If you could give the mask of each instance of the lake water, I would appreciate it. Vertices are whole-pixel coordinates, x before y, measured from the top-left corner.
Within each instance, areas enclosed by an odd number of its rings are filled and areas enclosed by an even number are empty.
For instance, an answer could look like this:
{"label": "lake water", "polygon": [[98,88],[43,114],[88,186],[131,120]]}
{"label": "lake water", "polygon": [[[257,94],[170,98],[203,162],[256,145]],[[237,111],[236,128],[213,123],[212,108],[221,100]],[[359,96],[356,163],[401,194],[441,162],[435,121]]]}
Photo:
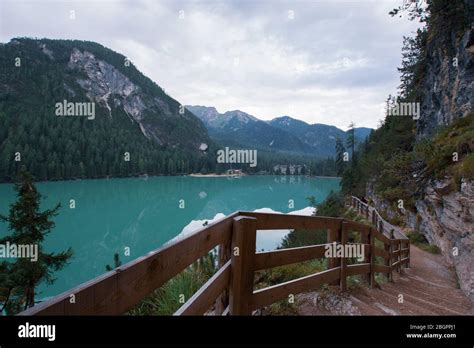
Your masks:
{"label": "lake water", "polygon": [[[214,177],[164,177],[88,180],[38,183],[37,188],[43,196],[42,209],[50,208],[60,201],[62,206],[55,220],[56,226],[47,237],[44,246],[46,251],[60,251],[73,247],[74,257],[63,270],[55,273],[56,281],[52,286],[40,285],[38,298],[54,296],[105,272],[105,264],[113,265],[113,253],[120,252],[123,264],[161,246],[179,235],[187,233],[201,226],[204,221],[232,213],[237,210],[271,210],[284,213],[301,210],[308,206],[307,197],[314,196],[319,204],[332,191],[339,191],[339,178],[318,178],[274,176],[246,176],[238,178]],[[12,184],[0,184],[0,214],[8,215],[8,206],[16,200]],[[285,232],[258,234],[257,248],[268,250],[276,248]],[[0,237],[8,233],[6,224],[0,222]],[[124,256],[124,247],[130,248],[130,256]],[[75,200],[75,209],[70,208],[70,199]]]}

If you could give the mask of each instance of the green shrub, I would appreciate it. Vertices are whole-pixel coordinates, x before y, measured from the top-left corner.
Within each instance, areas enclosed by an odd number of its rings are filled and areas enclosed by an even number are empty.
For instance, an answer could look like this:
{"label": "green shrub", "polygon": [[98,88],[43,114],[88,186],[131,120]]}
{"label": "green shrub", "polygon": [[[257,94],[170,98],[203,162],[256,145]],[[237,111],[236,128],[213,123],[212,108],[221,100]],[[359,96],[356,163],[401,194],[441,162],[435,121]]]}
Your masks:
{"label": "green shrub", "polygon": [[312,260],[273,268],[257,272],[255,278],[255,287],[259,289],[278,284],[302,277],[315,273],[321,272],[327,268],[327,261],[323,259]]}
{"label": "green shrub", "polygon": [[344,205],[344,195],[339,192],[331,192],[326,198],[324,202],[317,206],[316,216],[334,217],[338,217],[342,216],[345,210]]}
{"label": "green shrub", "polygon": [[[452,187],[455,191],[459,190],[462,177],[474,181],[474,155],[472,152],[472,144],[474,137],[474,112],[465,117],[458,119],[451,126],[441,129],[433,140],[425,140],[418,143],[414,148],[415,157],[426,164],[425,177],[434,177],[440,179],[446,176],[452,176]],[[458,161],[453,161],[453,153],[458,153]]]}
{"label": "green shrub", "polygon": [[152,294],[147,297],[138,305],[127,314],[132,315],[173,315],[183,304],[181,296],[184,296],[184,302],[188,300],[212,275],[215,272],[214,255],[211,253],[201,258],[185,270],[167,282],[161,287],[155,290]]}
{"label": "green shrub", "polygon": [[305,246],[312,245],[325,244],[327,241],[327,230],[311,230],[297,229],[292,231],[285,236],[282,241],[278,249],[287,248],[292,248]]}
{"label": "green shrub", "polygon": [[437,246],[432,244],[427,244],[429,245],[425,245],[421,246],[422,249],[432,254],[439,254],[441,253],[441,249]]}
{"label": "green shrub", "polygon": [[407,236],[409,239],[411,244],[412,244],[418,247],[423,250],[433,254],[440,254],[441,252],[440,248],[436,245],[430,244],[424,236],[424,235],[418,232],[414,231],[407,234]]}

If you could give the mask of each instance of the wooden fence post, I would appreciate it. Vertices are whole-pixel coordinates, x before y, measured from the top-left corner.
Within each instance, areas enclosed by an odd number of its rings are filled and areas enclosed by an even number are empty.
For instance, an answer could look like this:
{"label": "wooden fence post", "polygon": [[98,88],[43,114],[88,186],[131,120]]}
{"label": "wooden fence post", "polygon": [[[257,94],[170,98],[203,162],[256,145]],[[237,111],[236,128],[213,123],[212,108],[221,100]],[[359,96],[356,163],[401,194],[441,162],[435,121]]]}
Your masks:
{"label": "wooden fence post", "polygon": [[[391,242],[388,243],[390,244],[385,244],[385,241],[384,244],[384,249],[389,255],[389,259],[385,259],[384,257],[384,265],[391,267]],[[379,216],[377,214],[377,221],[376,228],[377,228],[379,232],[383,234],[383,222],[379,220]],[[387,280],[390,280],[391,278],[391,274],[390,272],[385,274],[387,278]]]}
{"label": "wooden fence post", "polygon": [[[225,265],[231,256],[231,246],[230,241],[226,244],[220,244],[218,250],[218,267],[219,269]],[[222,315],[222,314],[229,304],[229,288],[228,288],[217,298],[215,306],[215,314],[218,315]]]}
{"label": "wooden fence post", "polygon": [[[327,239],[327,243],[331,243],[335,242],[337,243],[341,241],[341,236],[342,226],[343,220],[341,220],[341,223],[337,229],[328,229]],[[328,258],[327,263],[328,265],[328,269],[336,268],[340,266],[340,261],[338,258],[332,257],[334,258]],[[336,280],[331,282],[330,281],[329,285],[338,285],[340,281]]]}
{"label": "wooden fence post", "polygon": [[410,266],[411,257],[410,252],[411,254],[410,246],[410,242],[408,239],[407,243],[408,253],[407,258],[408,256],[408,260],[406,264],[406,268],[409,268]]}
{"label": "wooden fence post", "polygon": [[[341,292],[342,291],[347,291],[346,272],[347,259],[346,256],[348,255],[343,254],[342,258],[340,260],[340,277],[339,282]],[[348,235],[349,231],[348,226],[349,226],[348,222],[344,221],[342,222],[341,235],[341,244],[344,249],[344,245],[348,242]]]}
{"label": "wooden fence post", "polygon": [[373,288],[375,287],[375,240],[375,236],[374,229],[370,228],[369,240],[370,246],[370,275],[369,279],[370,287]]}
{"label": "wooden fence post", "polygon": [[[364,244],[370,244],[370,231],[369,234],[365,235],[366,234],[361,233],[361,243]],[[370,284],[370,274],[368,273],[366,274],[362,274],[361,277],[367,284]],[[366,256],[365,253],[365,245],[364,247],[364,256],[363,263],[370,263],[370,256]]]}
{"label": "wooden fence post", "polygon": [[393,234],[393,230],[391,230],[390,233],[390,239],[388,251],[389,252],[389,256],[388,265],[390,269],[390,271],[388,275],[388,279],[389,281],[393,281],[392,268],[393,254],[393,250],[394,252],[392,241],[394,236]]}
{"label": "wooden fence post", "polygon": [[251,315],[250,303],[253,293],[254,273],[253,264],[256,246],[256,235],[257,219],[252,217],[242,216],[234,217],[233,224],[231,259],[231,278],[229,302],[229,315]]}
{"label": "wooden fence post", "polygon": [[402,248],[402,244],[401,240],[399,240],[398,247],[399,253],[398,257],[398,261],[397,272],[400,273],[401,271],[401,264],[402,256],[401,252]]}

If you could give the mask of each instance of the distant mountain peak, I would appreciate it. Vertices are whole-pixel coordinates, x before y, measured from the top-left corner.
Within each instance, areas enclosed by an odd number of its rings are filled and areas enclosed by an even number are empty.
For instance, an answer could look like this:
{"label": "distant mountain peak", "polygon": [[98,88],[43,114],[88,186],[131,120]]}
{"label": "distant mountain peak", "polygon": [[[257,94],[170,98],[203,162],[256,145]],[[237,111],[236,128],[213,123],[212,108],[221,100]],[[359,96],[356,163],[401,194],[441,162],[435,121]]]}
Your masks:
{"label": "distant mountain peak", "polygon": [[233,111],[228,111],[224,113],[224,116],[233,117],[237,118],[237,120],[247,123],[250,121],[258,121],[260,120],[251,115],[240,110],[231,110]]}
{"label": "distant mountain peak", "polygon": [[[287,115],[280,116],[268,121],[263,121],[251,115],[240,110],[228,111],[222,114],[209,112],[213,107],[187,106],[189,110],[202,120],[208,129],[210,136],[222,144],[235,143],[245,147],[252,146],[265,150],[293,153],[323,157],[334,156],[336,139],[341,138],[344,142],[347,137],[347,132],[331,125],[321,124],[309,124],[304,121],[293,118]],[[356,136],[361,142],[370,132],[369,128],[356,128]],[[209,117],[210,113],[214,117]]]}
{"label": "distant mountain peak", "polygon": [[216,108],[212,106],[194,105],[187,105],[184,107],[189,108],[187,107],[191,108],[204,110],[211,113],[219,113]]}

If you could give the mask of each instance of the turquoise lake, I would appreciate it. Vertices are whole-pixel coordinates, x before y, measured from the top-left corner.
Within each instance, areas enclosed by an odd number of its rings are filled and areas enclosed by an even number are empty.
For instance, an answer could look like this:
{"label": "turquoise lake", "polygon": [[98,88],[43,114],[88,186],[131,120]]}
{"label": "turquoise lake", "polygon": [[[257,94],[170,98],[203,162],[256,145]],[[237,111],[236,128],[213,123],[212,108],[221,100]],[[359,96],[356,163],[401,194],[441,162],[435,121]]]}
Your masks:
{"label": "turquoise lake", "polygon": [[[55,273],[56,281],[52,286],[40,285],[38,299],[56,295],[105,272],[105,266],[113,263],[113,254],[119,252],[123,264],[161,246],[181,233],[187,225],[188,233],[194,227],[202,225],[202,220],[211,220],[219,214],[227,215],[237,210],[245,210],[252,211],[265,208],[278,212],[287,213],[308,207],[307,197],[314,196],[319,204],[332,191],[338,191],[340,179],[336,178],[311,178],[300,176],[246,176],[237,178],[217,177],[180,177],[163,177],[87,180],[37,183],[37,188],[43,196],[42,209],[50,208],[60,201],[62,206],[55,220],[56,226],[47,237],[44,246],[46,251],[61,251],[71,247],[75,253],[69,264],[62,270]],[[6,215],[10,204],[17,198],[11,184],[0,184],[0,214]],[[278,233],[266,232],[264,237],[259,234],[257,241],[257,249],[273,250],[279,243],[286,232]],[[8,233],[6,224],[0,222],[0,237]],[[130,256],[124,256],[125,247],[130,248]],[[75,209],[70,208],[70,199],[75,200]]]}

